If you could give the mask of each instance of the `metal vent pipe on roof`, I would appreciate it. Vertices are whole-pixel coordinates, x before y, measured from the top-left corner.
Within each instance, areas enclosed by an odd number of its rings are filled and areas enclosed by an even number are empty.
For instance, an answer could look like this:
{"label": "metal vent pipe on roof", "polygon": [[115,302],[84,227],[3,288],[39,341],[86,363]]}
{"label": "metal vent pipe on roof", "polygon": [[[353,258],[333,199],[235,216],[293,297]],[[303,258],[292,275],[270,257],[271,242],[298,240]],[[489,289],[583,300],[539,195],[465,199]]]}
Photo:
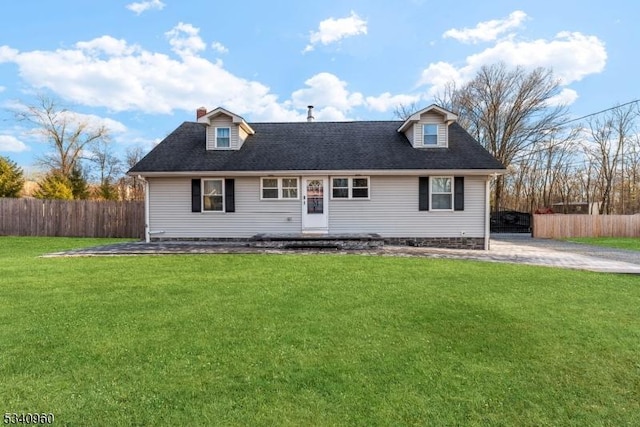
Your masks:
{"label": "metal vent pipe on roof", "polygon": [[309,105],[308,108],[307,122],[313,122],[315,118],[314,117],[312,113],[312,111],[314,107],[313,105]]}

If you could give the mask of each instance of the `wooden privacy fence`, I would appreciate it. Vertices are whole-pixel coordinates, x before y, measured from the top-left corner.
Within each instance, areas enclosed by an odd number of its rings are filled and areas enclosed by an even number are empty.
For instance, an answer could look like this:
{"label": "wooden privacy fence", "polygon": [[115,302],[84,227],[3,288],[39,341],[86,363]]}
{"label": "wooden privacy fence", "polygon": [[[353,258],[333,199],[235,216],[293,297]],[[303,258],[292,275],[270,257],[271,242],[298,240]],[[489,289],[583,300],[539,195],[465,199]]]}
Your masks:
{"label": "wooden privacy fence", "polygon": [[542,215],[533,215],[533,237],[544,238],[592,237],[640,237],[640,214],[636,215],[588,215],[576,214],[572,215],[558,214],[546,214]]}
{"label": "wooden privacy fence", "polygon": [[144,202],[97,201],[79,200],[70,201],[60,200],[52,200],[0,198],[0,235],[33,236],[96,237],[119,237],[142,238],[144,234]]}

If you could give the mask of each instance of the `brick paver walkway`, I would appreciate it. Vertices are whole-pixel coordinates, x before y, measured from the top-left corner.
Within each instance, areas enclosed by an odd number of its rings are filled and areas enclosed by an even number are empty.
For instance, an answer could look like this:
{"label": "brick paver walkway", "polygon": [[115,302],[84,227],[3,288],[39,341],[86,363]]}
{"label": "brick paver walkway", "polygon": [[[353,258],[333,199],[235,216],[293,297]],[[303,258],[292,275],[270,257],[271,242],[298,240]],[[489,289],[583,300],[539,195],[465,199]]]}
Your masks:
{"label": "brick paver walkway", "polygon": [[513,263],[616,273],[640,274],[640,252],[630,251],[563,242],[546,239],[533,239],[527,236],[517,235],[494,235],[491,241],[491,249],[487,251],[444,249],[385,245],[381,248],[368,251],[302,250],[265,249],[249,247],[241,243],[217,242],[171,242],[149,243],[140,242],[122,243],[50,254],[45,256],[114,256],[137,255],[189,254],[250,253],[263,253],[278,254],[287,253],[306,254],[329,253],[353,253],[367,255],[442,258]]}

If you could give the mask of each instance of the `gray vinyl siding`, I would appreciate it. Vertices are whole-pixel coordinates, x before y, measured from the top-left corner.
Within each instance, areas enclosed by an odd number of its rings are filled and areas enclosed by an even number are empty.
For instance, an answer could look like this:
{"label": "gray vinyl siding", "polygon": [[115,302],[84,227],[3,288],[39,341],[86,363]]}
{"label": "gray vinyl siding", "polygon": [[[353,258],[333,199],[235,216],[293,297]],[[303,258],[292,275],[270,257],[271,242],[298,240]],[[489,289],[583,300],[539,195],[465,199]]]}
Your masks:
{"label": "gray vinyl siding", "polygon": [[230,117],[220,115],[210,121],[211,125],[207,127],[206,140],[206,146],[207,150],[216,150],[215,144],[216,130],[217,127],[230,127],[230,148],[224,148],[224,150],[236,150],[240,148],[241,144],[239,134],[239,126],[233,123]]}
{"label": "gray vinyl siding", "polygon": [[465,177],[465,202],[464,211],[418,211],[418,177],[375,177],[370,177],[370,200],[330,200],[329,232],[334,233],[377,233],[385,237],[461,237],[461,231],[467,237],[483,237],[485,228],[485,177]]}
{"label": "gray vinyl siding", "polygon": [[425,148],[423,141],[423,124],[438,124],[438,130],[437,147],[448,147],[448,125],[444,122],[443,118],[440,114],[427,112],[421,115],[420,121],[413,125],[413,138],[412,142],[414,147],[419,148]]}
{"label": "gray vinyl siding", "polygon": [[[465,211],[418,211],[418,177],[388,176],[370,176],[370,200],[328,199],[329,233],[377,233],[385,237],[460,237],[463,231],[466,237],[483,237],[485,228],[485,177],[465,177]],[[260,200],[260,177],[235,177],[235,213],[205,212],[207,213],[191,213],[191,177],[181,178],[148,178],[149,186],[150,230],[152,238],[247,238],[259,233],[301,233],[301,200]]]}
{"label": "gray vinyl siding", "polygon": [[261,201],[259,196],[260,182],[258,177],[242,178],[235,177],[235,213],[210,212],[198,213],[191,213],[191,178],[148,178],[149,190],[150,230],[152,238],[217,238],[250,237],[258,233],[299,233],[301,229],[301,209],[300,200],[290,200]]}

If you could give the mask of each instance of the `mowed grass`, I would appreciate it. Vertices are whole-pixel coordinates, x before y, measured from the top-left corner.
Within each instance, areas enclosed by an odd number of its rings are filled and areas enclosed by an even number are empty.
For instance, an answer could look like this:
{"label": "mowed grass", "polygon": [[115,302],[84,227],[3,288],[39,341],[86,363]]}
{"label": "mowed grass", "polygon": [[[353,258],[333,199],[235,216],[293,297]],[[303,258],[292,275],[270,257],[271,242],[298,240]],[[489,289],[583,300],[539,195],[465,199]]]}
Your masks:
{"label": "mowed grass", "polygon": [[604,237],[586,237],[584,238],[575,237],[566,239],[568,241],[593,245],[598,246],[616,248],[631,250],[640,251],[640,238],[626,238]]}
{"label": "mowed grass", "polygon": [[59,425],[499,425],[535,426],[640,425],[640,277],[478,262],[348,255],[200,255],[78,258],[37,258],[43,253],[107,241],[76,239],[11,238],[0,238],[0,403],[2,412],[53,412]]}

